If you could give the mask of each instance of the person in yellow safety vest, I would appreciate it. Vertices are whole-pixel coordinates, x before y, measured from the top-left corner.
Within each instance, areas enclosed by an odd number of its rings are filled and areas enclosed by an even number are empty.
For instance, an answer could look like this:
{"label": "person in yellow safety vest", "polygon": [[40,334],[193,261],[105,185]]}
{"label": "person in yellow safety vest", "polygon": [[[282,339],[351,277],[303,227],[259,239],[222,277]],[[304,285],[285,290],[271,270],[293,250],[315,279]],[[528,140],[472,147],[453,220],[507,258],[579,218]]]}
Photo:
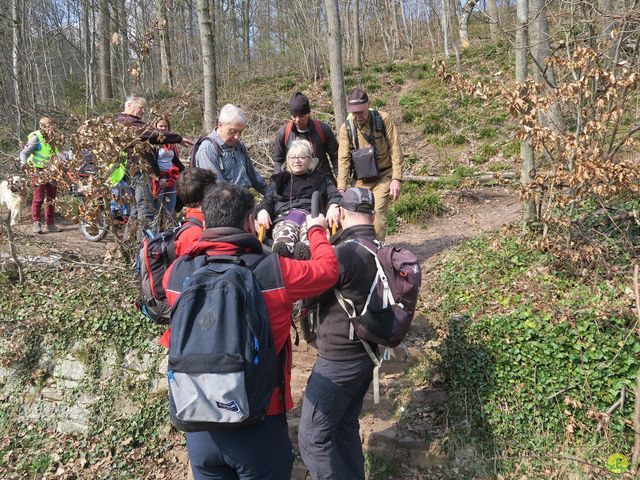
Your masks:
{"label": "person in yellow safety vest", "polygon": [[[41,183],[37,174],[32,176],[32,186],[34,191],[31,209],[31,214],[33,225],[33,231],[38,234],[43,233],[42,226],[42,206],[46,198],[45,216],[46,232],[59,232],[60,230],[55,224],[55,212],[54,207],[57,190],[57,185],[52,182]],[[47,117],[42,117],[39,122],[40,129],[30,133],[28,136],[28,141],[20,154],[20,163],[23,168],[27,165],[30,167],[41,170],[47,167],[51,157],[57,153],[46,141],[41,131],[55,128],[53,121]]]}

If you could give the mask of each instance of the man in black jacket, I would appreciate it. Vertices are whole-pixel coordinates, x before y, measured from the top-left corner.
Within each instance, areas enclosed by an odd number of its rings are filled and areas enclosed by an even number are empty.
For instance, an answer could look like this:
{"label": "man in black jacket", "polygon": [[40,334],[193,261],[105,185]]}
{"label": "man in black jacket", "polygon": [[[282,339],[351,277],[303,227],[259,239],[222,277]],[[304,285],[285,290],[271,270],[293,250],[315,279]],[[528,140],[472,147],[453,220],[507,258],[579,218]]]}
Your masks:
{"label": "man in black jacket", "polygon": [[329,125],[315,119],[310,119],[310,108],[309,99],[300,92],[295,92],[290,99],[289,106],[291,121],[281,127],[275,140],[274,151],[274,173],[279,173],[286,161],[286,154],[293,140],[301,138],[309,141],[313,147],[315,157],[319,159],[318,168],[321,172],[329,173],[334,183],[338,170],[338,143],[334,133]]}
{"label": "man in black jacket", "polygon": [[[364,397],[372,380],[374,365],[360,340],[349,338],[350,320],[331,289],[317,299],[319,324],[317,332],[317,343],[318,355],[304,394],[298,438],[301,455],[314,480],[337,479],[364,479],[364,459],[360,439],[358,419],[361,411]],[[375,213],[374,196],[370,190],[362,188],[352,188],[344,192],[341,207],[341,222],[344,229],[332,239],[339,266],[339,277],[335,286],[347,300],[352,301],[358,314],[362,311],[377,271],[375,258],[360,245],[357,241],[373,242],[376,237],[373,222]],[[373,351],[377,353],[377,345],[371,345]]]}

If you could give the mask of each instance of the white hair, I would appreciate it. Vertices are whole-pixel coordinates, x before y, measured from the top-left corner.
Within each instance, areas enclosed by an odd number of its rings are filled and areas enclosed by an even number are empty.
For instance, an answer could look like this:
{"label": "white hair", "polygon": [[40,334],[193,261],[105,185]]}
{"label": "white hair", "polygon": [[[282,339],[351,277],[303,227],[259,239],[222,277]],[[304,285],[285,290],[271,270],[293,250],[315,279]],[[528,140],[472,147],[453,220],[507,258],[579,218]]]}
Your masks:
{"label": "white hair", "polygon": [[126,109],[132,106],[133,105],[146,104],[146,100],[142,97],[141,97],[130,95],[125,100],[125,105],[124,103],[125,109]]}
{"label": "white hair", "polygon": [[286,156],[288,161],[290,157],[298,156],[299,157],[308,157],[312,159],[309,170],[312,171],[315,169],[318,164],[319,159],[313,157],[313,148],[311,144],[308,140],[302,139],[295,139],[291,144],[287,152]]}
{"label": "white hair", "polygon": [[246,126],[248,122],[245,112],[236,106],[231,104],[227,104],[222,107],[217,121],[221,124],[238,124]]}

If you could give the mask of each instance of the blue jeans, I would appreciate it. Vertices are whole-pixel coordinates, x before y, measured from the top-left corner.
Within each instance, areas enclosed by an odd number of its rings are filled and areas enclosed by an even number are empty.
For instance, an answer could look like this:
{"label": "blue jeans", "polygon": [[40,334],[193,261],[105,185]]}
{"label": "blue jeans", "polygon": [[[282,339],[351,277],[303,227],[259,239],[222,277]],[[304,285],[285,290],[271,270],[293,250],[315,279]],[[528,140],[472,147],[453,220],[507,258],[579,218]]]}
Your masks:
{"label": "blue jeans", "polygon": [[174,213],[177,201],[177,194],[175,188],[168,190],[163,190],[159,193],[157,198],[154,202],[154,207],[157,213],[160,209],[161,205],[164,205],[167,210],[170,214]]}
{"label": "blue jeans", "polygon": [[318,356],[305,390],[298,436],[299,448],[303,460],[314,480],[365,480],[364,461],[359,430],[359,419],[364,397],[372,380],[373,364],[369,357],[343,361],[329,361]]}
{"label": "blue jeans", "polygon": [[289,438],[286,417],[281,415],[267,417],[260,423],[244,427],[210,431],[186,433],[186,443],[193,474],[195,480],[290,480],[295,455]]}

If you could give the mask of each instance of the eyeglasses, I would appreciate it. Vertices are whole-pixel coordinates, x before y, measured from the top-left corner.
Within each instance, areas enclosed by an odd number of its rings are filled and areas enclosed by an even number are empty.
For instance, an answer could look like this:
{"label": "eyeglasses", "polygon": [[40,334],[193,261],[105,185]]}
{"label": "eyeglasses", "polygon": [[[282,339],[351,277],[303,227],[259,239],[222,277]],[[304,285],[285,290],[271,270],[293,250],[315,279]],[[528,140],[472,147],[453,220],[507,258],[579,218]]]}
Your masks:
{"label": "eyeglasses", "polygon": [[305,156],[303,157],[289,157],[289,160],[295,161],[296,160],[304,160],[309,159],[312,157],[310,156]]}

